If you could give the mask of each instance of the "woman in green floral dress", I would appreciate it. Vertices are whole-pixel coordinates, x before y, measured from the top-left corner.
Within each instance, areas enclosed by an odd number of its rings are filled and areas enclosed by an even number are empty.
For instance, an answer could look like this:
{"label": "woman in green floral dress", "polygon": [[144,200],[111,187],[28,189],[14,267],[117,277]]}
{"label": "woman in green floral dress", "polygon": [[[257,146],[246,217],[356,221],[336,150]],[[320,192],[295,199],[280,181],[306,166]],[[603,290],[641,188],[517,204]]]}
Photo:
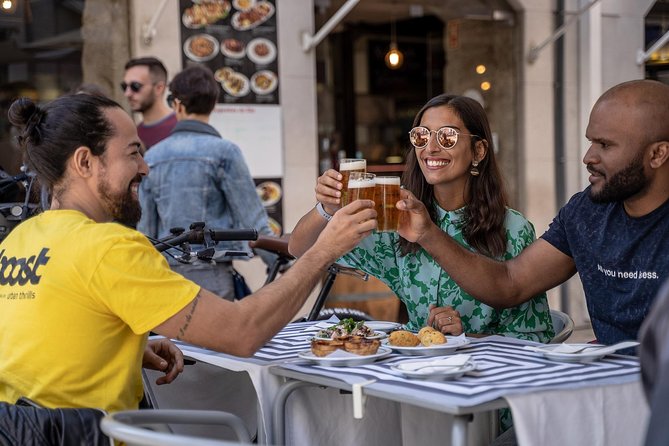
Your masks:
{"label": "woman in green floral dress", "polygon": [[[517,211],[508,208],[501,177],[496,162],[490,128],[485,112],[478,102],[467,97],[442,94],[432,99],[417,113],[409,138],[413,148],[408,151],[402,185],[425,204],[433,222],[464,246],[493,258],[504,260],[515,257],[535,239],[533,225]],[[494,334],[547,343],[554,334],[545,292],[516,307],[497,310],[480,302],[460,288],[431,256],[418,244],[409,242],[401,236],[402,226],[399,233],[377,232],[366,238],[352,251],[344,256],[339,262],[362,270],[382,280],[406,305],[409,318],[407,328],[416,330],[426,325],[432,325],[447,334]],[[334,214],[340,207],[341,174],[334,170],[328,170],[317,180],[316,193],[319,205],[302,218],[292,233],[289,245],[290,252],[300,256],[315,240],[327,223],[329,215]]]}

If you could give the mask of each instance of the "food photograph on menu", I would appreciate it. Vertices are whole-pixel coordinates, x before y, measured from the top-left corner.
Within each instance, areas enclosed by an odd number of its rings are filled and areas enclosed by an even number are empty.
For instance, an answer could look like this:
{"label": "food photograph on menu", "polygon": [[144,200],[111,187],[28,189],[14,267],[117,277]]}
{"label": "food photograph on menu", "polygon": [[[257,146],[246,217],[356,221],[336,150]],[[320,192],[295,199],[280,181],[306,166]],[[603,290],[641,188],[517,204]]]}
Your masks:
{"label": "food photograph on menu", "polygon": [[237,104],[279,104],[278,83],[278,62],[276,16],[276,5],[274,0],[180,0],[181,34],[183,67],[196,63],[208,66],[214,73],[221,86],[220,103]]}

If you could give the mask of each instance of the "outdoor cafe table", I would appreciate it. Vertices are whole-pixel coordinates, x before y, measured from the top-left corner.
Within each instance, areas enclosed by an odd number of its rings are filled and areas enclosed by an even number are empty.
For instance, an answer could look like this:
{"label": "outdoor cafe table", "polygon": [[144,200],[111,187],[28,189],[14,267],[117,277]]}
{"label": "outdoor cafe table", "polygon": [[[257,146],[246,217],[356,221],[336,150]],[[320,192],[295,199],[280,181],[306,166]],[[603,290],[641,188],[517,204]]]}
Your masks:
{"label": "outdoor cafe table", "polygon": [[[318,438],[306,438],[304,433],[290,439],[289,444],[340,444],[347,429],[356,432],[370,428],[383,429],[386,436],[395,440],[391,444],[402,444],[403,417],[414,408],[427,424],[453,415],[452,424],[448,424],[453,445],[466,445],[470,415],[511,406],[520,444],[538,444],[530,439],[547,436],[545,432],[568,432],[555,437],[556,443],[565,438],[596,439],[579,444],[639,444],[645,430],[647,409],[639,383],[639,364],[637,358],[621,356],[608,356],[599,361],[587,364],[555,362],[544,358],[538,353],[524,349],[525,342],[497,336],[476,340],[458,352],[470,354],[477,363],[477,370],[455,381],[441,382],[407,379],[390,369],[390,365],[408,358],[395,354],[370,365],[351,367],[327,367],[309,364],[297,357],[298,353],[309,348],[309,340],[315,331],[314,323],[289,324],[252,358],[240,358],[194,347],[186,344],[179,344],[185,354],[201,361],[231,370],[248,372],[258,396],[260,441],[269,444],[283,444],[286,420],[294,424],[293,431],[302,432],[302,427],[330,423],[340,435],[322,436],[327,430],[318,431]],[[363,395],[368,396],[365,417],[375,421],[360,425],[364,420],[354,420],[350,409],[343,413],[333,399],[337,392],[319,394],[315,412],[310,404],[309,396],[299,395],[309,385],[324,386],[347,391],[353,391],[353,384],[372,381],[361,388]],[[408,409],[397,410],[379,405],[379,402]],[[542,414],[561,414],[549,420],[541,419]],[[293,402],[287,413],[284,406],[290,395]],[[352,410],[352,398],[347,396],[348,405]],[[605,442],[606,438],[615,438],[614,442]],[[385,422],[383,426],[371,426]]]}

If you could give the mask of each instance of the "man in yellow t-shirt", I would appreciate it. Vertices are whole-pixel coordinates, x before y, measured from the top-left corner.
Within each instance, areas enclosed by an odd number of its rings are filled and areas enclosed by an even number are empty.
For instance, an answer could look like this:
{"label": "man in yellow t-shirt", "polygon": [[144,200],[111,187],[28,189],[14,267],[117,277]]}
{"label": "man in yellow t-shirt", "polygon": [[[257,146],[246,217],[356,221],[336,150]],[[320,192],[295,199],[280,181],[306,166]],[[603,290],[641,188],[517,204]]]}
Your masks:
{"label": "man in yellow t-shirt", "polygon": [[[166,261],[140,233],[121,224],[135,225],[141,213],[137,197],[139,182],[148,173],[134,123],[118,104],[106,98],[82,95],[59,98],[42,108],[27,99],[19,99],[10,107],[9,120],[21,129],[20,141],[30,168],[53,195],[51,209],[19,225],[0,246],[0,401],[12,402],[24,395],[47,407],[96,407],[112,411],[136,408],[141,397],[141,368],[149,331],[234,355],[250,356],[293,318],[330,263],[354,247],[377,226],[371,201],[358,201],[339,211],[315,244],[284,276],[241,301],[229,302],[171,271]],[[177,372],[165,362],[174,362],[175,352],[163,344],[148,355],[154,362],[162,357],[170,381]]]}

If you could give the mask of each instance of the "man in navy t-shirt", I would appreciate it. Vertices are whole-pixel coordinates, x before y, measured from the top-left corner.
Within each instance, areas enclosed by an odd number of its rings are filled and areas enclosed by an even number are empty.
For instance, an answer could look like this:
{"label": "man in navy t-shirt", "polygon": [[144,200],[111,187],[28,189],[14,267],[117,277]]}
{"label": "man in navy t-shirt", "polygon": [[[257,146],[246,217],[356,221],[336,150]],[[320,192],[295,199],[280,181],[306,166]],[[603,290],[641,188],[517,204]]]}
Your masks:
{"label": "man in navy t-shirt", "polygon": [[590,174],[590,187],[577,194],[562,208],[546,233],[512,260],[501,262],[465,250],[431,222],[427,211],[420,201],[405,190],[398,208],[410,211],[410,217],[400,229],[399,234],[411,242],[419,241],[461,287],[484,303],[500,309],[518,305],[536,295],[562,283],[578,272],[584,288],[588,308],[597,340],[607,345],[626,339],[636,339],[639,329],[662,283],[669,275],[669,85],[649,80],[639,80],[622,83],[611,88],[599,98],[591,113],[586,135],[591,144],[583,159]]}

